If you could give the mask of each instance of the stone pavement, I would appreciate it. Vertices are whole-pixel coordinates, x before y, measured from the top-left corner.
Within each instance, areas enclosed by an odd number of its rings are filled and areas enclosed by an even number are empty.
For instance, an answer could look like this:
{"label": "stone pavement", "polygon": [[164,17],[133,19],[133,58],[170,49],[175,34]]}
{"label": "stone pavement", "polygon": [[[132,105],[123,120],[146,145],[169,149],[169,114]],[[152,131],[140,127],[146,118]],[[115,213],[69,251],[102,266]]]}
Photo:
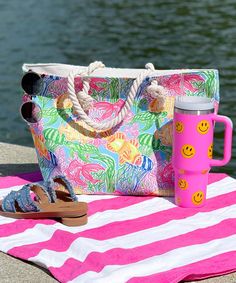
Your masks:
{"label": "stone pavement", "polygon": [[[33,282],[38,283],[49,283],[58,282],[44,269],[24,261],[17,259],[5,254],[0,252],[0,282],[3,283],[29,283]],[[0,143],[0,176],[12,175],[22,173],[29,172],[33,172],[39,170],[37,163],[37,160],[35,150],[32,148],[21,146],[8,144],[4,143]],[[228,275],[202,280],[196,282],[203,283],[236,283],[236,272]],[[103,282],[106,283],[111,283],[109,282]]]}

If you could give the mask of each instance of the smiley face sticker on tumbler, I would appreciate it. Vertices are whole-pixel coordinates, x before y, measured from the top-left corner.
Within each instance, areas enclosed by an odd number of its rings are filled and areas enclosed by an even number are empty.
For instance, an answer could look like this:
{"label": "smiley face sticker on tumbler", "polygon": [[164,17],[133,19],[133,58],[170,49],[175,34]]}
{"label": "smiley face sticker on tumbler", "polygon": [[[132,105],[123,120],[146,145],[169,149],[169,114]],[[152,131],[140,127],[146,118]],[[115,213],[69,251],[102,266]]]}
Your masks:
{"label": "smiley face sticker on tumbler", "polygon": [[213,144],[211,144],[208,148],[208,156],[211,160],[213,156]]}
{"label": "smiley face sticker on tumbler", "polygon": [[184,144],[186,145],[183,145],[181,149],[181,153],[184,158],[190,158],[194,157],[195,153],[195,149],[192,145],[188,144]]}
{"label": "smiley face sticker on tumbler", "polygon": [[207,120],[204,120],[200,121],[197,125],[197,129],[198,133],[203,134],[207,134],[210,128],[210,125],[208,121]]}
{"label": "smiley face sticker on tumbler", "polygon": [[182,122],[178,121],[176,121],[175,126],[176,132],[178,133],[182,133],[184,129],[184,124]]}
{"label": "smiley face sticker on tumbler", "polygon": [[192,203],[195,205],[199,205],[203,202],[204,198],[204,193],[201,191],[196,191],[192,196]]}
{"label": "smiley face sticker on tumbler", "polygon": [[179,179],[178,181],[178,185],[181,190],[186,190],[188,187],[188,182],[184,179]]}

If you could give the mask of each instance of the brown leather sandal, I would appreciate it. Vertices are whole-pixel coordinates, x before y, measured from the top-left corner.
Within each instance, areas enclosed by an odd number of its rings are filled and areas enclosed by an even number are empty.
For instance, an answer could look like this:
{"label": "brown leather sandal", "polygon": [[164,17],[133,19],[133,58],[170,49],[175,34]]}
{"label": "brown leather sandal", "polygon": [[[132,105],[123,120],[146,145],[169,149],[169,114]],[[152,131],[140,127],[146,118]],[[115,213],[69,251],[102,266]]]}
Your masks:
{"label": "brown leather sandal", "polygon": [[0,215],[18,219],[28,219],[51,218],[60,219],[61,223],[68,226],[79,226],[87,223],[87,203],[83,202],[78,202],[72,187],[67,179],[62,176],[56,176],[50,184],[50,186],[46,186],[38,183],[29,184],[24,186],[18,191],[11,191],[0,203]]}

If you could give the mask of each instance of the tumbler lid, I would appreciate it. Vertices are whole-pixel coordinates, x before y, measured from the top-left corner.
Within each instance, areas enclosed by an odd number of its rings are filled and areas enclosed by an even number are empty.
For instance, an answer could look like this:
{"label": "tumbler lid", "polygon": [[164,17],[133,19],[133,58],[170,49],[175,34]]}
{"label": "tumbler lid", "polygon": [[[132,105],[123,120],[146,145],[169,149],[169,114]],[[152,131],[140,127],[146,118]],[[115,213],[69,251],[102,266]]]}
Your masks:
{"label": "tumbler lid", "polygon": [[214,109],[214,100],[211,98],[195,96],[176,96],[175,99],[175,107],[180,109],[187,110],[209,110]]}

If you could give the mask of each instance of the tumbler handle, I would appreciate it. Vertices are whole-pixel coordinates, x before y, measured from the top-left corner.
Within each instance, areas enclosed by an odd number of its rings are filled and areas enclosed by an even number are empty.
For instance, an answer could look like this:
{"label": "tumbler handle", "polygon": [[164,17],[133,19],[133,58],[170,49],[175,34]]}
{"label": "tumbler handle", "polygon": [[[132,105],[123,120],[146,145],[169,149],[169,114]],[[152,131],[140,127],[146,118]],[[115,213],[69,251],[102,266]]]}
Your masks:
{"label": "tumbler handle", "polygon": [[231,159],[232,143],[233,124],[231,119],[225,116],[212,114],[212,120],[216,122],[222,123],[225,125],[224,142],[224,154],[223,159],[219,160],[215,159],[212,159],[210,162],[210,166],[223,166],[227,164],[230,160]]}

